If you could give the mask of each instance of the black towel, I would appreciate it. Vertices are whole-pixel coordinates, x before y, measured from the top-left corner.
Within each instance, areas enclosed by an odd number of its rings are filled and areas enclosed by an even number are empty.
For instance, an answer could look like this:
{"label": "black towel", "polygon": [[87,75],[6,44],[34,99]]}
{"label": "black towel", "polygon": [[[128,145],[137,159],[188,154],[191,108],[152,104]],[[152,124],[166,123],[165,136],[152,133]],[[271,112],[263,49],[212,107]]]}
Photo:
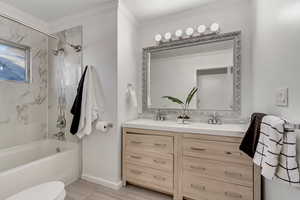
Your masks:
{"label": "black towel", "polygon": [[253,113],[251,117],[251,121],[248,129],[243,139],[239,148],[242,151],[252,158],[253,158],[256,151],[256,148],[259,140],[260,132],[260,128],[263,117],[267,114],[259,113]]}
{"label": "black towel", "polygon": [[71,114],[73,114],[73,118],[72,123],[70,128],[70,132],[74,135],[78,132],[78,130],[81,114],[81,109],[82,97],[84,82],[85,76],[88,66],[86,66],[79,83],[77,90],[77,94],[72,107],[71,110]]}

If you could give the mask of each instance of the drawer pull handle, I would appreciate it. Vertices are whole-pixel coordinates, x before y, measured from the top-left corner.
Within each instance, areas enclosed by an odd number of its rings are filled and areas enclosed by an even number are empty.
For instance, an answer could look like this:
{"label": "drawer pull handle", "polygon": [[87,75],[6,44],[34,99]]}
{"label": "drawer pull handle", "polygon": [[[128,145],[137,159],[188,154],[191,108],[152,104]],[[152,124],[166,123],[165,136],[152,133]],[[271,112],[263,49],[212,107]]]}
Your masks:
{"label": "drawer pull handle", "polygon": [[201,152],[206,151],[206,149],[194,147],[192,147],[189,149],[196,151],[203,151]]}
{"label": "drawer pull handle", "polygon": [[228,151],[226,152],[225,153],[225,154],[230,155],[234,154],[233,153]]}
{"label": "drawer pull handle", "polygon": [[138,175],[143,173],[137,170],[131,170],[132,174],[133,173]]}
{"label": "drawer pull handle", "polygon": [[153,160],[155,163],[160,164],[166,164],[166,161],[156,160],[157,159]]}
{"label": "drawer pull handle", "polygon": [[163,144],[155,143],[154,146],[161,147],[166,147],[167,145],[168,144]]}
{"label": "drawer pull handle", "polygon": [[193,184],[191,184],[191,188],[201,191],[205,191],[206,189],[206,187],[205,186],[201,186]]}
{"label": "drawer pull handle", "polygon": [[155,176],[157,175],[153,176],[154,178],[161,181],[165,181],[166,179],[167,178],[160,176]]}
{"label": "drawer pull handle", "polygon": [[243,175],[240,173],[226,171],[225,172],[224,171],[225,175],[233,177],[237,177],[241,178]]}
{"label": "drawer pull handle", "polygon": [[242,199],[242,195],[234,192],[225,192],[225,195],[232,198],[237,198]]}
{"label": "drawer pull handle", "polygon": [[130,156],[131,158],[136,159],[141,159],[141,157],[139,156]]}
{"label": "drawer pull handle", "polygon": [[192,169],[205,171],[206,169],[206,168],[199,166],[195,166],[191,165],[190,168]]}
{"label": "drawer pull handle", "polygon": [[142,144],[142,142],[136,141],[131,141],[132,144]]}

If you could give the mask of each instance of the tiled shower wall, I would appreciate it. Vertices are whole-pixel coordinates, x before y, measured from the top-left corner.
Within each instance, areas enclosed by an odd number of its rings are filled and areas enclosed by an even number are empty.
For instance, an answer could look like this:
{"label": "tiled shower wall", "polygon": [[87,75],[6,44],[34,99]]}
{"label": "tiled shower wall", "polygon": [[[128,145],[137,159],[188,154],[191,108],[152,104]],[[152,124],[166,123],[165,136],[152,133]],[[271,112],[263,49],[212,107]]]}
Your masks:
{"label": "tiled shower wall", "polygon": [[31,83],[21,83],[5,81],[0,81],[0,149],[6,148],[45,138],[47,133],[47,116],[48,94],[47,86],[48,60],[48,38],[47,36],[36,31],[0,17],[0,39],[2,39],[29,46],[31,49]]}
{"label": "tiled shower wall", "polygon": [[[56,123],[58,111],[57,108],[57,99],[55,79],[55,70],[58,65],[57,56],[53,56],[53,50],[61,47],[65,48],[65,65],[73,69],[77,72],[73,80],[79,80],[82,70],[82,52],[76,52],[64,42],[75,44],[82,44],[82,28],[78,27],[72,28],[55,34],[60,40],[60,42],[34,30],[21,25],[6,19],[0,17],[0,39],[6,40],[25,45],[31,48],[31,83],[21,83],[6,81],[0,81],[0,149],[8,148],[14,146],[28,143],[46,138],[48,133],[50,137],[57,132]],[[68,132],[72,118],[70,114],[70,109],[76,94],[77,83],[69,85],[67,91],[67,106],[66,110],[67,130],[68,140],[76,141],[76,137],[70,135]]]}
{"label": "tiled shower wall", "polygon": [[55,34],[60,40],[59,41],[51,39],[49,39],[49,72],[48,76],[49,82],[49,95],[48,118],[48,124],[49,136],[53,138],[53,134],[57,133],[56,123],[58,115],[58,102],[56,82],[55,75],[57,67],[61,67],[58,63],[59,57],[54,55],[52,52],[53,49],[61,48],[65,49],[64,66],[67,70],[69,74],[65,78],[67,80],[66,97],[67,102],[66,111],[66,117],[67,125],[66,132],[68,141],[77,141],[76,137],[72,136],[69,131],[73,116],[70,113],[71,107],[73,103],[76,93],[78,83],[83,69],[82,66],[82,52],[75,52],[73,48],[66,44],[66,42],[76,45],[82,45],[82,27],[78,26]]}

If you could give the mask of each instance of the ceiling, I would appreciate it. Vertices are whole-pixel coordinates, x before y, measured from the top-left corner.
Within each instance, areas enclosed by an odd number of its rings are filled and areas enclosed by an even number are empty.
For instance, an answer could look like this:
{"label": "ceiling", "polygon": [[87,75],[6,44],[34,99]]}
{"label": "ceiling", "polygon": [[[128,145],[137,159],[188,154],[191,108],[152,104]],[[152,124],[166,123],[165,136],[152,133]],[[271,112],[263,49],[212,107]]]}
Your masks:
{"label": "ceiling", "polygon": [[218,1],[216,0],[123,0],[124,2],[131,11],[139,20],[146,19],[155,18],[160,16],[178,12],[194,8],[211,2]]}
{"label": "ceiling", "polygon": [[[51,22],[61,18],[67,16],[73,15],[93,8],[103,3],[116,0],[0,0],[1,1],[12,6],[32,15],[46,22]],[[178,12],[200,6],[218,0],[119,0],[124,2],[125,4],[137,18],[139,20],[153,18],[164,15]]]}
{"label": "ceiling", "polygon": [[77,14],[100,5],[100,4],[106,2],[111,1],[113,0],[0,0],[0,1],[19,9],[36,17],[46,22],[49,22],[54,21],[63,17],[66,16]]}

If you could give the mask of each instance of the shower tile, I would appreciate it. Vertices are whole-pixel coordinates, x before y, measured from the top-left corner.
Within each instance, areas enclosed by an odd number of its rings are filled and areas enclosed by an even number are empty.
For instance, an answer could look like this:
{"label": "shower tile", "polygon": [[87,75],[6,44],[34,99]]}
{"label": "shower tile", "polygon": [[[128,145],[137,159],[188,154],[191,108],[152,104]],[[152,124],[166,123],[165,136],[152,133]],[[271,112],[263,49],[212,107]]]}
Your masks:
{"label": "shower tile", "polygon": [[[71,107],[75,98],[77,89],[77,85],[81,75],[82,67],[82,52],[75,52],[73,48],[66,44],[66,42],[71,43],[75,45],[82,45],[82,26],[72,28],[68,29],[55,34],[60,40],[60,43],[56,40],[49,40],[49,48],[51,49],[64,48],[65,52],[63,58],[49,54],[49,58],[48,87],[49,96],[48,103],[48,125],[49,133],[52,134],[58,131],[56,127],[56,121],[58,116],[57,101],[58,97],[57,92],[57,79],[55,75],[59,67],[63,67],[65,71],[67,71],[68,76],[64,78],[68,83],[66,89],[65,88],[67,102],[65,115],[67,123],[67,128],[66,126],[67,134],[67,140],[69,141],[78,142],[78,138],[68,133],[73,117],[70,113]],[[64,66],[59,65],[59,59],[63,59]]]}
{"label": "shower tile", "polygon": [[1,97],[0,100],[0,148],[6,148],[43,138],[45,134],[45,129],[41,128],[43,126],[47,123],[47,101],[48,93],[47,88],[48,70],[48,66],[47,62],[48,58],[48,37],[36,31],[5,19],[1,18],[0,21],[0,38],[6,40],[25,45],[30,47],[32,57],[31,58],[31,83],[20,83],[4,81],[1,81],[0,88]]}

